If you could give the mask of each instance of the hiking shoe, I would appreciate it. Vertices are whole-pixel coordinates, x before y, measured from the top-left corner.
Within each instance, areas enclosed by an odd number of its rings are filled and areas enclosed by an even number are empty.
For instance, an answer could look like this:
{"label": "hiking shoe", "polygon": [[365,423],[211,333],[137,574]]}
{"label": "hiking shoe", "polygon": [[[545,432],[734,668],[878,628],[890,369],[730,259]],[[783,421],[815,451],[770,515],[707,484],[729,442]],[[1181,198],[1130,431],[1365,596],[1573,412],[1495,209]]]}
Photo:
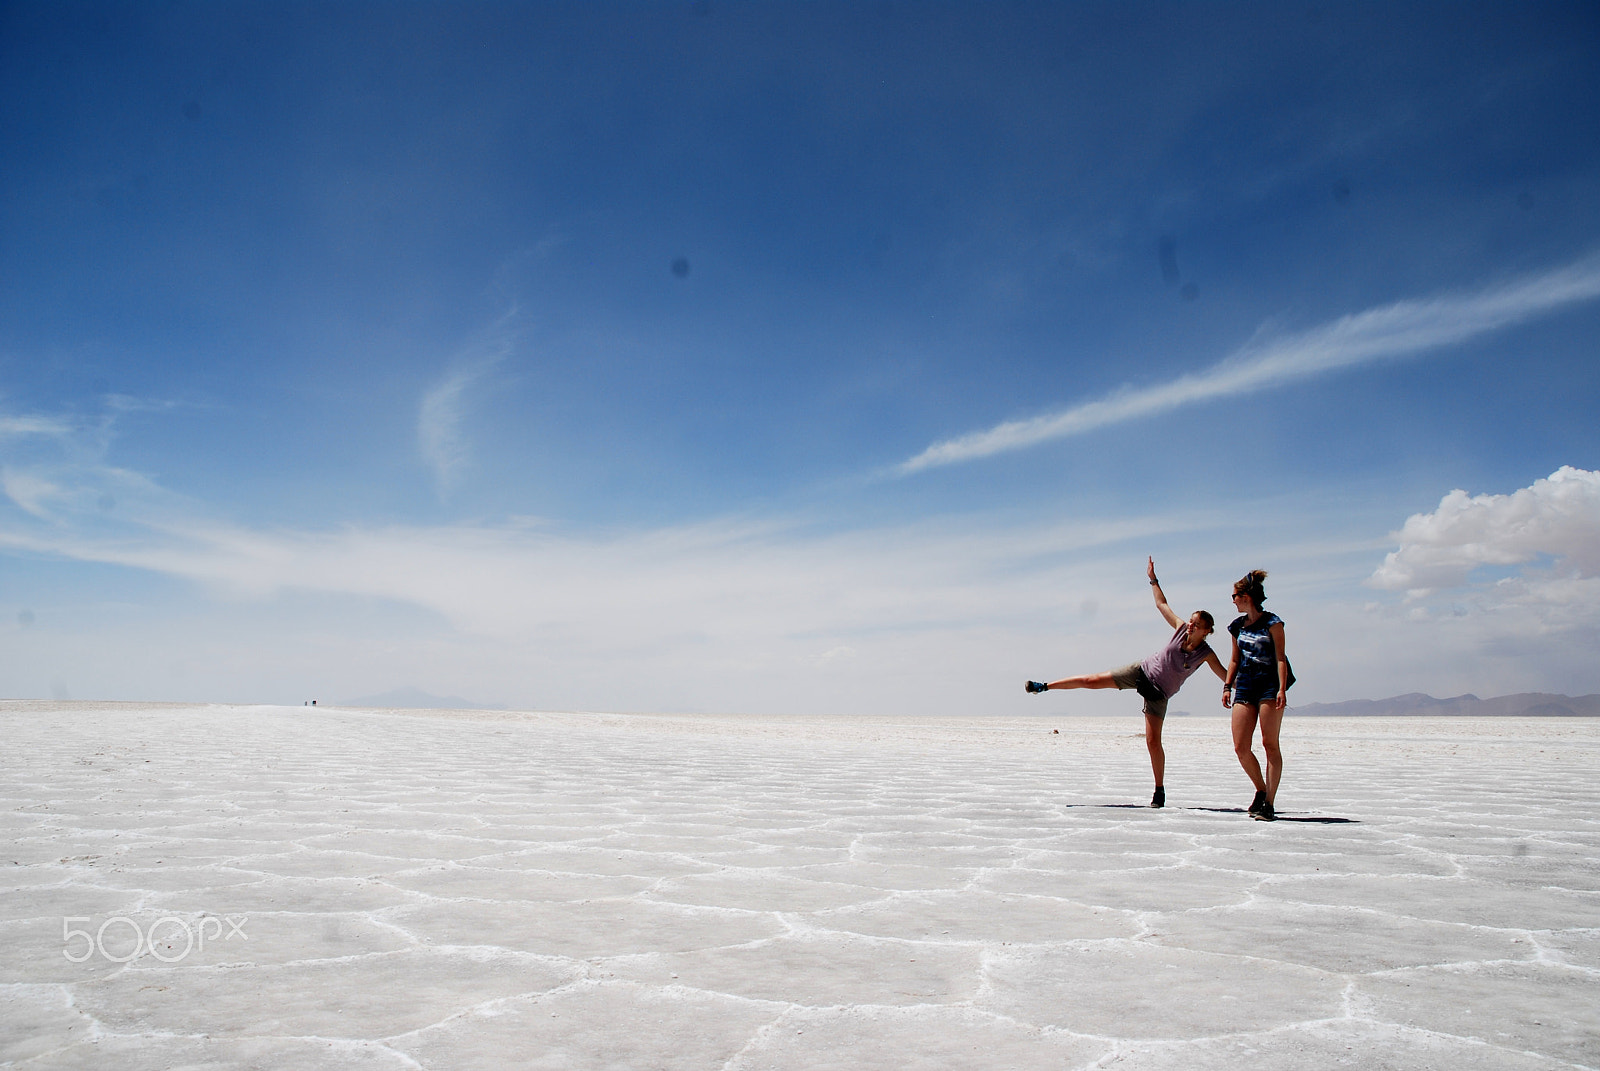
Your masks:
{"label": "hiking shoe", "polygon": [[1247,810],[1248,814],[1255,815],[1259,813],[1261,809],[1267,802],[1266,792],[1262,790],[1258,790]]}
{"label": "hiking shoe", "polygon": [[1254,819],[1260,821],[1275,821],[1277,817],[1273,805],[1269,802],[1264,802],[1259,810],[1252,815]]}
{"label": "hiking shoe", "polygon": [[1026,691],[1031,694],[1041,693],[1049,689],[1047,684],[1030,680],[1026,682],[1025,687]]}
{"label": "hiking shoe", "polygon": [[1158,809],[1164,807],[1165,799],[1164,787],[1159,786],[1155,788],[1149,807]]}

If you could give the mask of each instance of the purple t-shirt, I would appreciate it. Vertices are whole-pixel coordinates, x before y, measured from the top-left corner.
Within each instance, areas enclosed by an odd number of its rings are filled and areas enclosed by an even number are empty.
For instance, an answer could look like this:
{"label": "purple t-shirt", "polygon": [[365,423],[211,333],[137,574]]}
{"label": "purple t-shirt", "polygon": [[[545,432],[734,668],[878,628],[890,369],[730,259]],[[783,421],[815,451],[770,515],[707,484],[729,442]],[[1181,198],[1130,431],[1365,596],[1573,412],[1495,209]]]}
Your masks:
{"label": "purple t-shirt", "polygon": [[1185,651],[1182,647],[1187,625],[1180,625],[1164,648],[1141,663],[1141,668],[1153,684],[1168,698],[1176,694],[1186,680],[1205,663],[1212,650],[1204,641],[1194,651]]}

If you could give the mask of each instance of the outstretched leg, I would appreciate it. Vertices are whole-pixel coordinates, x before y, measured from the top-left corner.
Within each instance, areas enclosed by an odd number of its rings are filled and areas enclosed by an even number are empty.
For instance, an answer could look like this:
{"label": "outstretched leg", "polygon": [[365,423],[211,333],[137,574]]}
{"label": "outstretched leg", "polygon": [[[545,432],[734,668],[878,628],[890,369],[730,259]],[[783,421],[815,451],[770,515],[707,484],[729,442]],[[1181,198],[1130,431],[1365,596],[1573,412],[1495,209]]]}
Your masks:
{"label": "outstretched leg", "polygon": [[1096,689],[1117,688],[1112,672],[1096,673],[1071,677],[1048,683],[1046,687],[1050,690],[1065,690],[1082,688],[1087,689]]}

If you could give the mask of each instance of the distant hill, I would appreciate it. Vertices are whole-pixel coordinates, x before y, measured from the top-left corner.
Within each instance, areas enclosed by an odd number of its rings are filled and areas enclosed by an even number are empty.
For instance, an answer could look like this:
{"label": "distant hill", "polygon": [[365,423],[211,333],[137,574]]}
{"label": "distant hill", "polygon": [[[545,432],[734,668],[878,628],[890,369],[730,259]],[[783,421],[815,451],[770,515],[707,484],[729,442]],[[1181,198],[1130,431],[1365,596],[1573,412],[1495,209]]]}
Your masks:
{"label": "distant hill", "polygon": [[1420,693],[1410,693],[1385,699],[1291,705],[1294,715],[1383,716],[1425,715],[1430,716],[1600,716],[1600,693],[1576,697],[1545,693],[1521,693],[1486,699],[1469,694],[1443,699]]}
{"label": "distant hill", "polygon": [[354,707],[380,707],[406,709],[453,709],[482,710],[501,709],[499,705],[478,703],[456,696],[438,697],[413,686],[408,686],[377,695],[348,700],[338,705]]}

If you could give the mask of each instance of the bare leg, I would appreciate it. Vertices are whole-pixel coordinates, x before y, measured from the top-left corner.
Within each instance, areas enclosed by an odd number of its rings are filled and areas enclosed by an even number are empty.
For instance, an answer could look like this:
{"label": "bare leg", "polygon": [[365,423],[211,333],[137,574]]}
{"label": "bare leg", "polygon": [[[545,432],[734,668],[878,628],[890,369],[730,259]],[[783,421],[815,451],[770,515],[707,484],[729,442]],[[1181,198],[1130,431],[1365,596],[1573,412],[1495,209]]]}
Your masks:
{"label": "bare leg", "polygon": [[1235,753],[1242,767],[1258,791],[1268,791],[1261,768],[1251,748],[1257,722],[1258,704],[1238,703],[1232,709],[1232,730]]}
{"label": "bare leg", "polygon": [[1165,756],[1162,741],[1162,730],[1164,719],[1145,714],[1146,731],[1145,735],[1156,787],[1162,787],[1164,783]]}
{"label": "bare leg", "polygon": [[1098,689],[1115,688],[1116,684],[1109,672],[1070,677],[1049,683],[1046,688],[1053,690],[1063,690],[1083,688],[1088,689]]}
{"label": "bare leg", "polygon": [[1282,773],[1282,758],[1279,746],[1279,737],[1284,712],[1273,703],[1262,703],[1260,711],[1259,724],[1266,762],[1265,789],[1269,804],[1274,802]]}

